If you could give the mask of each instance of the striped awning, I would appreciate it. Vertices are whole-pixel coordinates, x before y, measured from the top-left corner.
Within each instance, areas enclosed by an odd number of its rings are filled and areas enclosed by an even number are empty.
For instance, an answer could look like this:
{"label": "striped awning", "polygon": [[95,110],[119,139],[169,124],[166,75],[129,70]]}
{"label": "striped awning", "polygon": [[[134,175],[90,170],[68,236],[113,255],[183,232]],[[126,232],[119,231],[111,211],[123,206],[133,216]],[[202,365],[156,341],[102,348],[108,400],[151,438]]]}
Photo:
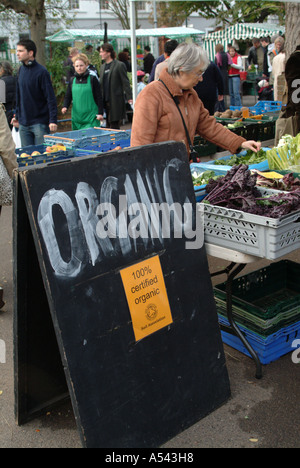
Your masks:
{"label": "striped awning", "polygon": [[207,52],[209,56],[210,60],[214,60],[215,54],[215,48],[216,44],[221,43],[224,47],[226,51],[228,43],[232,43],[234,39],[235,40],[242,40],[251,39],[255,37],[272,36],[276,34],[281,35],[285,33],[285,27],[283,26],[273,25],[265,23],[240,23],[222,30],[207,34],[203,38],[203,47]]}

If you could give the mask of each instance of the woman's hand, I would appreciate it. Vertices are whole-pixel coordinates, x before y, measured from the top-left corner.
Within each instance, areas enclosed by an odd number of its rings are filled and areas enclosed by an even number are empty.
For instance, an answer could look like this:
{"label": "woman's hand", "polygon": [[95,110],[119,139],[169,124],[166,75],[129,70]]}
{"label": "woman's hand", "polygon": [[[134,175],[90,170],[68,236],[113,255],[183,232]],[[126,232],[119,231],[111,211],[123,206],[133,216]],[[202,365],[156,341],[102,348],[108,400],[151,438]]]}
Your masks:
{"label": "woman's hand", "polygon": [[65,114],[67,112],[67,108],[65,107],[64,106],[61,110],[62,114]]}
{"label": "woman's hand", "polygon": [[96,114],[96,119],[99,120],[103,120],[103,115],[99,114],[97,116]]}
{"label": "woman's hand", "polygon": [[255,152],[258,152],[261,148],[261,142],[257,142],[253,140],[250,140],[243,143],[242,143],[241,147],[244,149],[251,150]]}

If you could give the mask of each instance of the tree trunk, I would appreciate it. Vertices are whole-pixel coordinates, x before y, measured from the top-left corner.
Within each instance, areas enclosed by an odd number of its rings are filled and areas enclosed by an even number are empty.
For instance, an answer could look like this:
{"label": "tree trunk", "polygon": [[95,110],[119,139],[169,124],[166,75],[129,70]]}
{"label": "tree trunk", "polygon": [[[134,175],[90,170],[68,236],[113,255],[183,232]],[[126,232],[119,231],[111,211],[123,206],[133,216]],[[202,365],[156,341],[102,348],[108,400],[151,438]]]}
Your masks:
{"label": "tree trunk", "polygon": [[288,59],[292,52],[296,49],[297,45],[300,45],[300,3],[292,3],[288,2],[286,5],[286,12],[285,29],[286,33],[285,35],[286,39],[285,44],[286,56],[286,60]]}
{"label": "tree trunk", "polygon": [[37,49],[37,54],[36,58],[39,63],[45,66],[46,62],[45,49],[46,23],[46,18],[44,9],[38,11],[36,10],[32,11],[32,15],[29,17],[30,23],[31,39],[35,42]]}

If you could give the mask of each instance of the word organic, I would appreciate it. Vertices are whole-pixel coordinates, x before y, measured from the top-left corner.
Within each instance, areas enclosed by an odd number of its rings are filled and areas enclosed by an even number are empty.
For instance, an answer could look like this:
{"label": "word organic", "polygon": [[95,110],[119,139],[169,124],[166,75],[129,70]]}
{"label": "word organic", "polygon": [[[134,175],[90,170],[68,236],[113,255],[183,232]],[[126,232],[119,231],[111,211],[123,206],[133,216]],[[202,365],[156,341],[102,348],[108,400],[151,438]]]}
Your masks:
{"label": "word organic", "polygon": [[[203,223],[200,215],[195,208],[195,201],[185,198],[182,203],[178,201],[179,196],[176,188],[180,181],[180,167],[184,163],[178,159],[174,159],[168,162],[163,172],[162,184],[158,180],[158,175],[154,167],[152,178],[146,170],[144,174],[138,169],[133,175],[122,176],[121,182],[117,177],[111,176],[106,177],[98,189],[100,194],[99,199],[95,188],[87,182],[78,182],[71,193],[53,188],[45,193],[39,203],[37,219],[53,270],[58,277],[76,277],[83,269],[86,261],[82,253],[88,249],[90,261],[93,266],[105,259],[118,255],[126,256],[140,251],[142,245],[145,250],[150,246],[156,245],[163,250],[168,239],[186,239],[185,245],[186,249],[198,249],[203,246],[204,238]],[[63,231],[67,233],[70,253],[68,258],[63,258],[58,237],[56,224],[63,225]],[[64,222],[55,223],[54,214],[58,207],[63,214]],[[74,203],[75,198],[77,207]]]}

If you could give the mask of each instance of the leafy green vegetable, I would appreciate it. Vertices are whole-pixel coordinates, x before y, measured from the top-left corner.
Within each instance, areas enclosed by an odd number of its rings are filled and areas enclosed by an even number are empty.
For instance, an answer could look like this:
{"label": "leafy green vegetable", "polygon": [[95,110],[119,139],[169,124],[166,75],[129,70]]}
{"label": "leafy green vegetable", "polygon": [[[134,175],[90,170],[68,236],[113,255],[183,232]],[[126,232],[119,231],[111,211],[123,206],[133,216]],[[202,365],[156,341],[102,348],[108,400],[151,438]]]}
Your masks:
{"label": "leafy green vegetable", "polygon": [[215,180],[219,177],[221,177],[220,175],[216,175],[216,173],[212,170],[209,170],[205,171],[200,174],[196,172],[192,173],[192,178],[194,187],[195,186],[199,186],[206,185],[211,179]]}
{"label": "leafy green vegetable", "polygon": [[261,149],[256,153],[250,150],[247,150],[246,154],[243,156],[233,155],[231,158],[227,159],[220,159],[215,161],[213,165],[221,165],[232,166],[240,164],[245,164],[249,165],[253,164],[257,164],[261,162],[266,160],[266,152],[262,149]]}
{"label": "leafy green vegetable", "polygon": [[244,124],[240,121],[236,121],[236,122],[228,124],[226,127],[229,129],[233,129],[241,127],[244,127]]}
{"label": "leafy green vegetable", "polygon": [[283,170],[291,168],[292,166],[296,166],[300,165],[300,132],[295,138],[290,135],[284,135],[280,140],[277,147],[272,148],[266,152],[269,168],[273,170]]}

